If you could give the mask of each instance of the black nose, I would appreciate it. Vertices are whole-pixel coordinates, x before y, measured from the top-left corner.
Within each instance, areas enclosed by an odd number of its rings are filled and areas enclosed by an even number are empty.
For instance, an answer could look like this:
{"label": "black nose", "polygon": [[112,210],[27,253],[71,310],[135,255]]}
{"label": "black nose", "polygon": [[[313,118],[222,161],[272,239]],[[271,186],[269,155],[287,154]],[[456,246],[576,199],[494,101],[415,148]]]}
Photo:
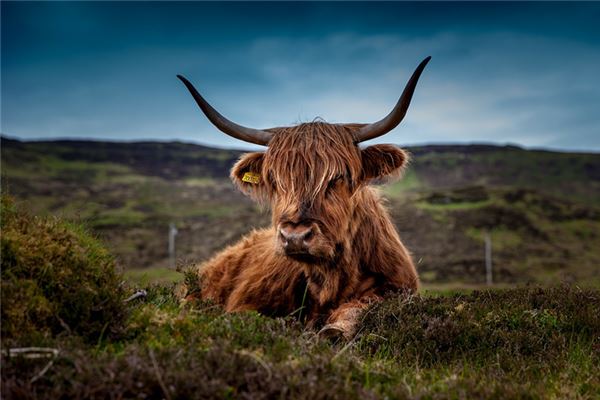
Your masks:
{"label": "black nose", "polygon": [[284,224],[280,228],[279,233],[279,237],[286,253],[306,253],[312,239],[314,235],[312,226]]}

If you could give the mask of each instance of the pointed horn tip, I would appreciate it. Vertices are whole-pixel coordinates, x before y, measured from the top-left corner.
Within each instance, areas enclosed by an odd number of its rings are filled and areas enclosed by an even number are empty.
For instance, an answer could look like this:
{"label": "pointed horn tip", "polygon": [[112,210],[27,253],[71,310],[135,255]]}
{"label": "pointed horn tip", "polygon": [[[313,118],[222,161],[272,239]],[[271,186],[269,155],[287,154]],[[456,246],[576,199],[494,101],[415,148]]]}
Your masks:
{"label": "pointed horn tip", "polygon": [[175,76],[189,89],[191,87],[193,87],[192,83],[186,78],[183,76],[178,74],[178,75]]}
{"label": "pointed horn tip", "polygon": [[177,77],[186,87],[192,94],[194,97],[194,92],[196,92],[196,90],[192,83],[183,76],[178,74]]}
{"label": "pointed horn tip", "polygon": [[421,74],[432,57],[428,56],[420,62],[406,86],[398,102],[390,114],[380,121],[365,126],[360,129],[356,137],[358,143],[384,135],[396,127],[403,119],[410,104],[412,96],[418,81]]}
{"label": "pointed horn tip", "polygon": [[176,77],[181,80],[191,94],[194,99],[201,110],[206,116],[212,124],[224,133],[232,137],[243,141],[260,145],[267,146],[273,135],[271,132],[241,126],[225,118],[217,111],[200,95],[191,82],[181,75],[177,74]]}

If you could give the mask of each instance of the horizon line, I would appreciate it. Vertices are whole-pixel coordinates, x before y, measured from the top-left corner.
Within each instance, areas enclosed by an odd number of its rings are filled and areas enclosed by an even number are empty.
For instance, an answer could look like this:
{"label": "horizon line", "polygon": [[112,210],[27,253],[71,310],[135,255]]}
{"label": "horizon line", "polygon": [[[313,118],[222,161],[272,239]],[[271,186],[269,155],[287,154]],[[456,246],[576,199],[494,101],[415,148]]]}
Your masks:
{"label": "horizon line", "polygon": [[[163,140],[157,139],[110,139],[90,137],[74,137],[70,136],[60,137],[61,136],[53,137],[23,138],[16,136],[9,135],[0,132],[0,138],[27,143],[62,142],[93,142],[116,143],[128,144],[143,143],[178,143],[190,145],[194,145],[221,150],[225,150],[243,152],[253,152],[266,148],[262,146],[257,146],[253,148],[248,148],[224,147],[219,145],[207,144],[203,142],[176,138]],[[600,155],[600,150],[588,149],[565,149],[549,147],[544,147],[526,146],[521,144],[508,142],[476,141],[457,141],[455,142],[427,142],[411,144],[390,143],[405,148],[428,147],[475,146],[506,147],[516,148],[527,151],[541,151],[559,153],[570,153]]]}

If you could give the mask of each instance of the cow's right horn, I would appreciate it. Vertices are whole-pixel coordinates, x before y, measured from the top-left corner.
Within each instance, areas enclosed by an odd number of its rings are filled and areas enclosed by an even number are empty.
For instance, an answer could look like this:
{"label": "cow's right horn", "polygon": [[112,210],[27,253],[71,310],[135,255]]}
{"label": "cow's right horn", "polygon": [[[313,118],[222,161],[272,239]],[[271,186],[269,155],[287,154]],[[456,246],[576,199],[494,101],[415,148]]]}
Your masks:
{"label": "cow's right horn", "polygon": [[210,121],[220,130],[230,136],[248,142],[260,145],[267,146],[273,135],[271,132],[245,127],[237,124],[227,119],[218,112],[202,97],[191,83],[184,77],[180,75],[176,75],[185,85],[200,108]]}
{"label": "cow's right horn", "polygon": [[361,142],[381,136],[387,133],[396,127],[403,119],[408,109],[415,89],[419,78],[421,74],[431,57],[429,56],[422,61],[416,69],[407,84],[401,96],[393,110],[384,118],[378,122],[372,123],[361,128],[355,135],[356,142]]}

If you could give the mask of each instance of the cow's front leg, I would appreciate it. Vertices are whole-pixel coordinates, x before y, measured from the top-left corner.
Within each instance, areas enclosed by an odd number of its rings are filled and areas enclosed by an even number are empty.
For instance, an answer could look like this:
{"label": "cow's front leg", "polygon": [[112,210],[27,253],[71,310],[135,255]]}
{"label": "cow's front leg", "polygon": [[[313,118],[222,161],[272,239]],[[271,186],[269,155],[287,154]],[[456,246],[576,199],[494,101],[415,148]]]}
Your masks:
{"label": "cow's front leg", "polygon": [[326,322],[326,325],[319,331],[319,335],[329,338],[338,338],[342,337],[347,340],[351,339],[356,334],[360,317],[363,311],[375,302],[381,301],[381,297],[377,296],[369,296],[359,299],[350,301],[342,304],[336,309],[332,311]]}

